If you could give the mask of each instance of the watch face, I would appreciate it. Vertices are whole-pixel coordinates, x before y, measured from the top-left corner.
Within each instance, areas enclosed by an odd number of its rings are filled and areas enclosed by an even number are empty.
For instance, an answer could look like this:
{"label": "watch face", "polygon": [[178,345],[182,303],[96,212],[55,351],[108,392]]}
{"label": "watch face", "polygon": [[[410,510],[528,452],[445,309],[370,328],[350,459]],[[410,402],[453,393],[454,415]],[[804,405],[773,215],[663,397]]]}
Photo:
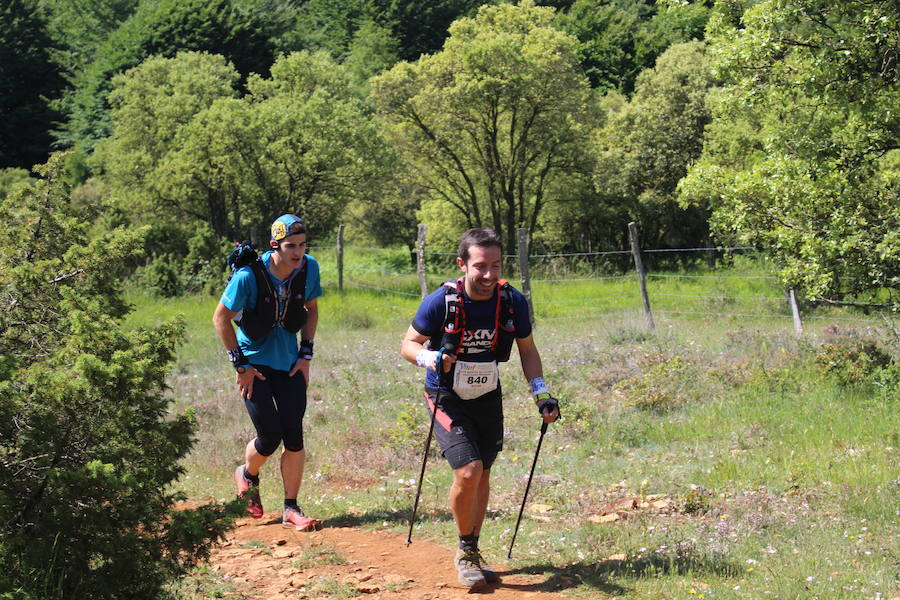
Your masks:
{"label": "watch face", "polygon": [[238,374],[242,374],[246,372],[247,371],[247,367],[243,365],[241,365],[236,367],[236,371]]}

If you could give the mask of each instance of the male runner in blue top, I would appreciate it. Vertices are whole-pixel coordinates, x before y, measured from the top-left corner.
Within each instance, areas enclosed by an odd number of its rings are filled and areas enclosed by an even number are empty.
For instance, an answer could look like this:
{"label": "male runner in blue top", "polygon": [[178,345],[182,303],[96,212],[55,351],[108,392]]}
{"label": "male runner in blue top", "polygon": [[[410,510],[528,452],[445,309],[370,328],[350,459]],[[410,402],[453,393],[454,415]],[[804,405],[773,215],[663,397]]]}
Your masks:
{"label": "male runner in blue top", "polygon": [[[227,351],[236,372],[236,382],[257,434],[245,447],[245,464],[238,467],[234,475],[239,495],[248,498],[248,511],[252,517],[262,518],[263,510],[259,495],[259,473],[262,466],[283,441],[280,467],[284,489],[283,526],[304,530],[318,527],[318,521],[307,517],[297,505],[297,497],[302,478],[305,458],[302,430],[302,421],[306,410],[310,363],[318,318],[317,299],[322,293],[317,260],[306,253],[306,230],[303,221],[295,215],[285,214],[276,219],[271,228],[270,249],[255,266],[243,266],[235,271],[220,299],[213,317],[216,331]],[[305,282],[292,280],[305,274]],[[298,348],[297,337],[298,330],[302,340]],[[231,321],[239,321],[237,332]]]}
{"label": "male runner in blue top", "polygon": [[[426,369],[425,394],[428,411],[433,411],[439,394],[440,400],[435,417],[435,435],[445,457],[453,470],[449,499],[459,535],[459,547],[455,559],[459,582],[470,589],[498,580],[496,572],[484,565],[478,549],[478,540],[488,505],[490,468],[503,445],[503,414],[497,359],[505,360],[497,340],[501,335],[501,244],[499,236],[492,229],[480,228],[466,231],[461,238],[457,263],[463,273],[462,281],[449,289],[446,284],[423,300],[402,342],[401,354],[405,359]],[[518,290],[509,288],[507,294],[512,305],[514,333],[522,367],[544,422],[551,423],[559,416],[557,401],[550,396],[543,378],[541,358],[533,340],[527,301]],[[450,352],[440,353],[450,303],[458,301],[464,328],[461,340]],[[442,362],[440,375],[435,369],[438,356]]]}

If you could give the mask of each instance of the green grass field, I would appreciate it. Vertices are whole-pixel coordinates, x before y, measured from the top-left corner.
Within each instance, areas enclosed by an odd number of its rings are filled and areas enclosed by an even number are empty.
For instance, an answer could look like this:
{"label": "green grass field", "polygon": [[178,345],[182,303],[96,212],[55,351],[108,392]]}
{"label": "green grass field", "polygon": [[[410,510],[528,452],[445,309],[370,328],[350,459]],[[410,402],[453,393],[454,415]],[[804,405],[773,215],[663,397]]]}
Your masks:
{"label": "green grass field", "polygon": [[[634,278],[572,282],[536,282],[534,292],[538,322],[535,334],[551,389],[562,399],[563,418],[546,435],[529,498],[530,504],[517,538],[511,567],[527,572],[550,574],[548,589],[562,585],[573,597],[643,600],[685,598],[750,599],[890,599],[900,596],[900,402],[896,362],[858,383],[843,384],[820,367],[821,345],[874,336],[897,360],[897,338],[871,316],[835,309],[810,315],[803,338],[794,337],[790,318],[676,314],[687,302],[675,294],[715,295],[706,279],[656,278],[648,283],[660,309],[655,330],[647,331]],[[344,295],[337,294],[329,261],[322,260],[326,295],[322,297],[305,432],[309,458],[300,500],[306,511],[320,518],[406,533],[428,420],[420,401],[422,372],[399,357],[399,344],[418,302],[416,297],[347,285]],[[215,298],[156,299],[134,294],[135,310],[126,325],[149,325],[182,313],[189,328],[171,379],[174,411],[193,406],[201,427],[180,486],[190,497],[225,499],[233,495],[231,473],[253,431],[210,321]],[[488,561],[504,560],[541,425],[515,354],[501,369],[505,392],[506,442],[492,472],[492,499],[481,545]],[[455,530],[445,501],[451,473],[432,448],[414,536],[453,545]],[[771,280],[712,279],[725,298],[689,299],[703,303],[679,312],[789,315],[786,306],[736,298],[781,295]],[[391,265],[375,256],[370,270],[347,273],[367,284],[417,294],[417,284],[400,261],[395,279],[378,269]],[[263,504],[280,506],[280,481],[272,464],[263,470]],[[747,273],[746,264],[731,273]]]}

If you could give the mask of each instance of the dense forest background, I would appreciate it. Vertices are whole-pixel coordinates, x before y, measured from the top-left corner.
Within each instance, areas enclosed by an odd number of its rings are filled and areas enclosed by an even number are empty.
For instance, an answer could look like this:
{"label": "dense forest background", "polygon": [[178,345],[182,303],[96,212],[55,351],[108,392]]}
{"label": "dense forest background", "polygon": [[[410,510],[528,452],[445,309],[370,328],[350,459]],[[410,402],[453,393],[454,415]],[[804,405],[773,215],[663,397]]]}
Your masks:
{"label": "dense forest background", "polygon": [[351,242],[382,245],[413,244],[417,222],[430,225],[430,244],[450,248],[462,229],[477,225],[494,226],[512,248],[516,228],[526,228],[537,251],[564,252],[626,248],[628,221],[638,221],[645,247],[674,248],[750,243],[772,255],[785,283],[808,297],[836,299],[897,290],[900,279],[900,151],[900,13],[894,0],[699,1],[673,0],[566,0],[512,3],[451,0],[8,0],[0,11],[0,198],[33,181],[31,169],[59,151],[72,200],[92,214],[92,237],[122,226],[149,226],[138,267],[146,280],[173,293],[219,283],[226,244],[264,229],[280,212],[295,212],[307,219],[314,241],[327,242],[344,222]]}

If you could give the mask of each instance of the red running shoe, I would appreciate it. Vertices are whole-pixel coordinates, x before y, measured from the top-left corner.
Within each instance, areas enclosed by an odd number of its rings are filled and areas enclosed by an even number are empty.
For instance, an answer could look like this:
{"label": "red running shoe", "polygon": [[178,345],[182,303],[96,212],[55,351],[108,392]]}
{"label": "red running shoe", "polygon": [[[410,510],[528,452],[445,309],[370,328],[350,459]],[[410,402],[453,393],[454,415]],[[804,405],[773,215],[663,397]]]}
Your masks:
{"label": "red running shoe", "polygon": [[293,528],[298,531],[308,531],[321,529],[322,526],[320,521],[306,516],[301,509],[297,508],[289,507],[284,509],[282,526],[285,528]]}
{"label": "red running shoe", "polygon": [[238,497],[248,500],[247,511],[250,516],[254,518],[262,518],[264,513],[259,493],[259,487],[246,478],[244,474],[244,465],[239,465],[235,471],[234,476],[238,492]]}

